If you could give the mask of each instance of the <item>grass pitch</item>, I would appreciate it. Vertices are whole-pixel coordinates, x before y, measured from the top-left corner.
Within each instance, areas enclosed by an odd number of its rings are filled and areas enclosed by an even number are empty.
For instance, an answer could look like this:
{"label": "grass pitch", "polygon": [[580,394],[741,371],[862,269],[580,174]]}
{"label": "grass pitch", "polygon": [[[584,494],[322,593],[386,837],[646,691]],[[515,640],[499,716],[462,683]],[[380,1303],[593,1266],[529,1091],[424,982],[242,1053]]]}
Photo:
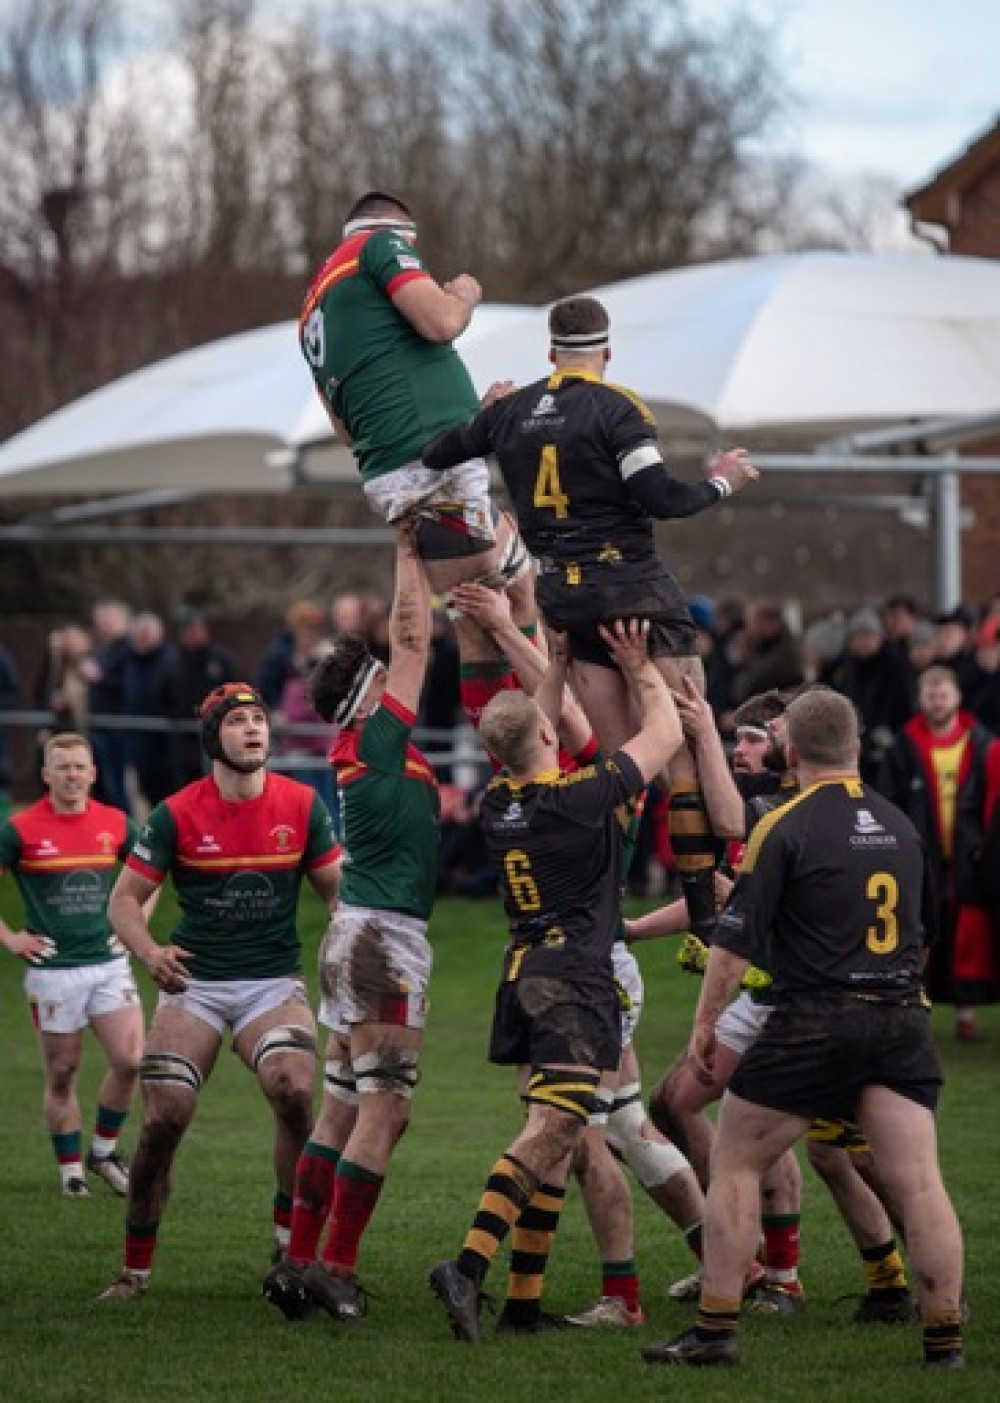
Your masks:
{"label": "grass pitch", "polygon": [[[0,1398],[6,1403],[271,1403],[275,1400],[491,1400],[574,1403],[675,1397],[864,1403],[868,1400],[1000,1399],[1000,1192],[996,1185],[1000,1156],[1000,1009],[987,1010],[981,1043],[957,1045],[951,1039],[946,1009],[935,1016],[949,1076],[941,1113],[942,1157],[968,1243],[967,1293],[973,1309],[966,1372],[941,1377],[921,1371],[918,1328],[856,1327],[848,1319],[863,1285],[857,1258],[823,1188],[806,1166],[802,1272],[809,1296],[808,1311],[796,1319],[748,1318],[743,1324],[741,1369],[687,1372],[642,1365],[637,1346],[687,1328],[694,1308],[669,1302],[665,1286],[691,1266],[679,1234],[636,1193],[637,1248],[648,1327],[629,1333],[577,1332],[531,1338],[491,1338],[478,1348],[457,1346],[424,1282],[429,1266],[458,1249],[488,1167],[520,1124],[510,1075],[485,1063],[485,1046],[504,930],[498,904],[449,901],[439,906],[431,928],[437,954],[424,1068],[410,1131],[399,1148],[362,1252],[359,1272],[373,1294],[369,1317],[357,1327],[337,1326],[324,1315],[289,1325],[259,1294],[270,1243],[270,1117],[251,1077],[233,1057],[221,1057],[178,1158],[174,1193],[163,1223],[152,1288],[140,1302],[97,1302],[120,1265],[124,1207],[97,1182],[89,1202],[64,1201],[41,1116],[41,1070],[20,986],[21,962],[0,957]],[[641,947],[647,1007],[637,1043],[648,1084],[685,1041],[697,985],[676,967],[669,941]],[[571,1190],[547,1281],[546,1304],[554,1310],[580,1309],[600,1293],[598,1264],[578,1196]],[[323,913],[309,892],[301,910],[311,988]],[[96,1043],[87,1038],[82,1079],[85,1130],[89,1130],[100,1064]],[[0,911],[19,924],[16,894],[3,883]],[[506,1262],[500,1258],[487,1285],[502,1300]],[[174,909],[167,893],[155,922],[165,934]],[[127,1154],[137,1133],[134,1114],[122,1141]],[[153,991],[140,974],[148,1007]]]}

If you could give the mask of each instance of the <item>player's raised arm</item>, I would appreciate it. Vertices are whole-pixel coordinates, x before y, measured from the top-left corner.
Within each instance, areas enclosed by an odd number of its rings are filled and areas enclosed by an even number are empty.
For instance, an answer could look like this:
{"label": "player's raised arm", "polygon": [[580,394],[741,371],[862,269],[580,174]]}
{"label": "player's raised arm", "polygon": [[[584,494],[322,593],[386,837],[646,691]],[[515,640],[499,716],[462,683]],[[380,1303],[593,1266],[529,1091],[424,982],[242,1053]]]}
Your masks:
{"label": "player's raised arm", "polygon": [[429,277],[404,283],[392,293],[392,302],[397,309],[424,339],[435,342],[451,342],[468,327],[475,310],[482,300],[482,289],[477,280],[469,274],[463,273],[442,286]]}
{"label": "player's raised arm", "polygon": [[626,678],[638,702],[641,720],[640,731],[621,748],[632,759],[648,784],[659,772],[683,743],[682,728],[672,696],[665,682],[647,653],[648,624],[635,620],[626,622],[618,621],[611,630],[600,626],[600,635]]}
{"label": "player's raised arm", "polygon": [[432,619],[429,583],[417,552],[412,524],[408,522],[397,528],[395,588],[390,624],[390,659],[386,684],[386,691],[413,713],[417,711],[424,682],[432,632]]}

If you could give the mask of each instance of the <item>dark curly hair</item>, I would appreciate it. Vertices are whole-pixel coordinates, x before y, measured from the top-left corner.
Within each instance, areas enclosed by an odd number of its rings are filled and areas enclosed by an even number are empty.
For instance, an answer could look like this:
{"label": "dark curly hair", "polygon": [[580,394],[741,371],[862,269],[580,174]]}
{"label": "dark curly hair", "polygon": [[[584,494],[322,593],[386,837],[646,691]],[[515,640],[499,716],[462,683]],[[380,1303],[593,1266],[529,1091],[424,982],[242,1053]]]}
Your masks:
{"label": "dark curly hair", "polygon": [[323,721],[332,722],[338,707],[351,690],[360,669],[371,656],[367,643],[362,637],[355,635],[342,635],[335,640],[333,650],[315,664],[308,677],[307,690],[310,702],[314,711]]}

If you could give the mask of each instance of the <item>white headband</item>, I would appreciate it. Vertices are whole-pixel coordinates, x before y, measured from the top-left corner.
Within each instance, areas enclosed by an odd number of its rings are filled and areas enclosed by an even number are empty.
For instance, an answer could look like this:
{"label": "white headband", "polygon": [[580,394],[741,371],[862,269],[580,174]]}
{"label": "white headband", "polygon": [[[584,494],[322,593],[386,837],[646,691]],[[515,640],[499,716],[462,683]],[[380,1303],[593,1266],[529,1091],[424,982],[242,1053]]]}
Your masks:
{"label": "white headband", "polygon": [[752,725],[736,725],[736,735],[737,739],[744,737],[750,740],[761,741],[766,741],[770,739],[769,732],[764,728]]}
{"label": "white headband", "polygon": [[359,232],[381,228],[389,228],[401,233],[416,233],[416,223],[403,217],[395,217],[361,216],[346,222],[343,228],[343,237],[347,238]]}
{"label": "white headband", "polygon": [[585,350],[602,348],[609,344],[609,328],[603,330],[587,333],[567,334],[552,332],[550,336],[550,342],[553,348],[571,350]]}
{"label": "white headband", "polygon": [[369,687],[383,666],[379,659],[368,653],[362,660],[348,691],[334,711],[332,719],[335,724],[341,727],[348,727],[353,721]]}

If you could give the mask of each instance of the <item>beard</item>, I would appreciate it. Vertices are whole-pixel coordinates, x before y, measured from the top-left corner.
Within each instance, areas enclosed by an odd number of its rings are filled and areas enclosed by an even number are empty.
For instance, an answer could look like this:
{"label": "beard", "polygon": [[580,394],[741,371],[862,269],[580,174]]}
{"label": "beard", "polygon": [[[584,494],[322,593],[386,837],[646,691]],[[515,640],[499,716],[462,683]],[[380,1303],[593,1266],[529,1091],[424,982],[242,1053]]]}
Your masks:
{"label": "beard", "polygon": [[765,770],[778,775],[784,775],[788,769],[787,756],[784,744],[780,742],[773,742],[765,752],[762,758],[762,763]]}
{"label": "beard", "polygon": [[269,757],[269,748],[265,748],[261,756],[238,760],[233,758],[227,751],[224,745],[220,740],[219,748],[221,752],[220,759],[225,766],[235,772],[246,775],[253,774],[264,768]]}

